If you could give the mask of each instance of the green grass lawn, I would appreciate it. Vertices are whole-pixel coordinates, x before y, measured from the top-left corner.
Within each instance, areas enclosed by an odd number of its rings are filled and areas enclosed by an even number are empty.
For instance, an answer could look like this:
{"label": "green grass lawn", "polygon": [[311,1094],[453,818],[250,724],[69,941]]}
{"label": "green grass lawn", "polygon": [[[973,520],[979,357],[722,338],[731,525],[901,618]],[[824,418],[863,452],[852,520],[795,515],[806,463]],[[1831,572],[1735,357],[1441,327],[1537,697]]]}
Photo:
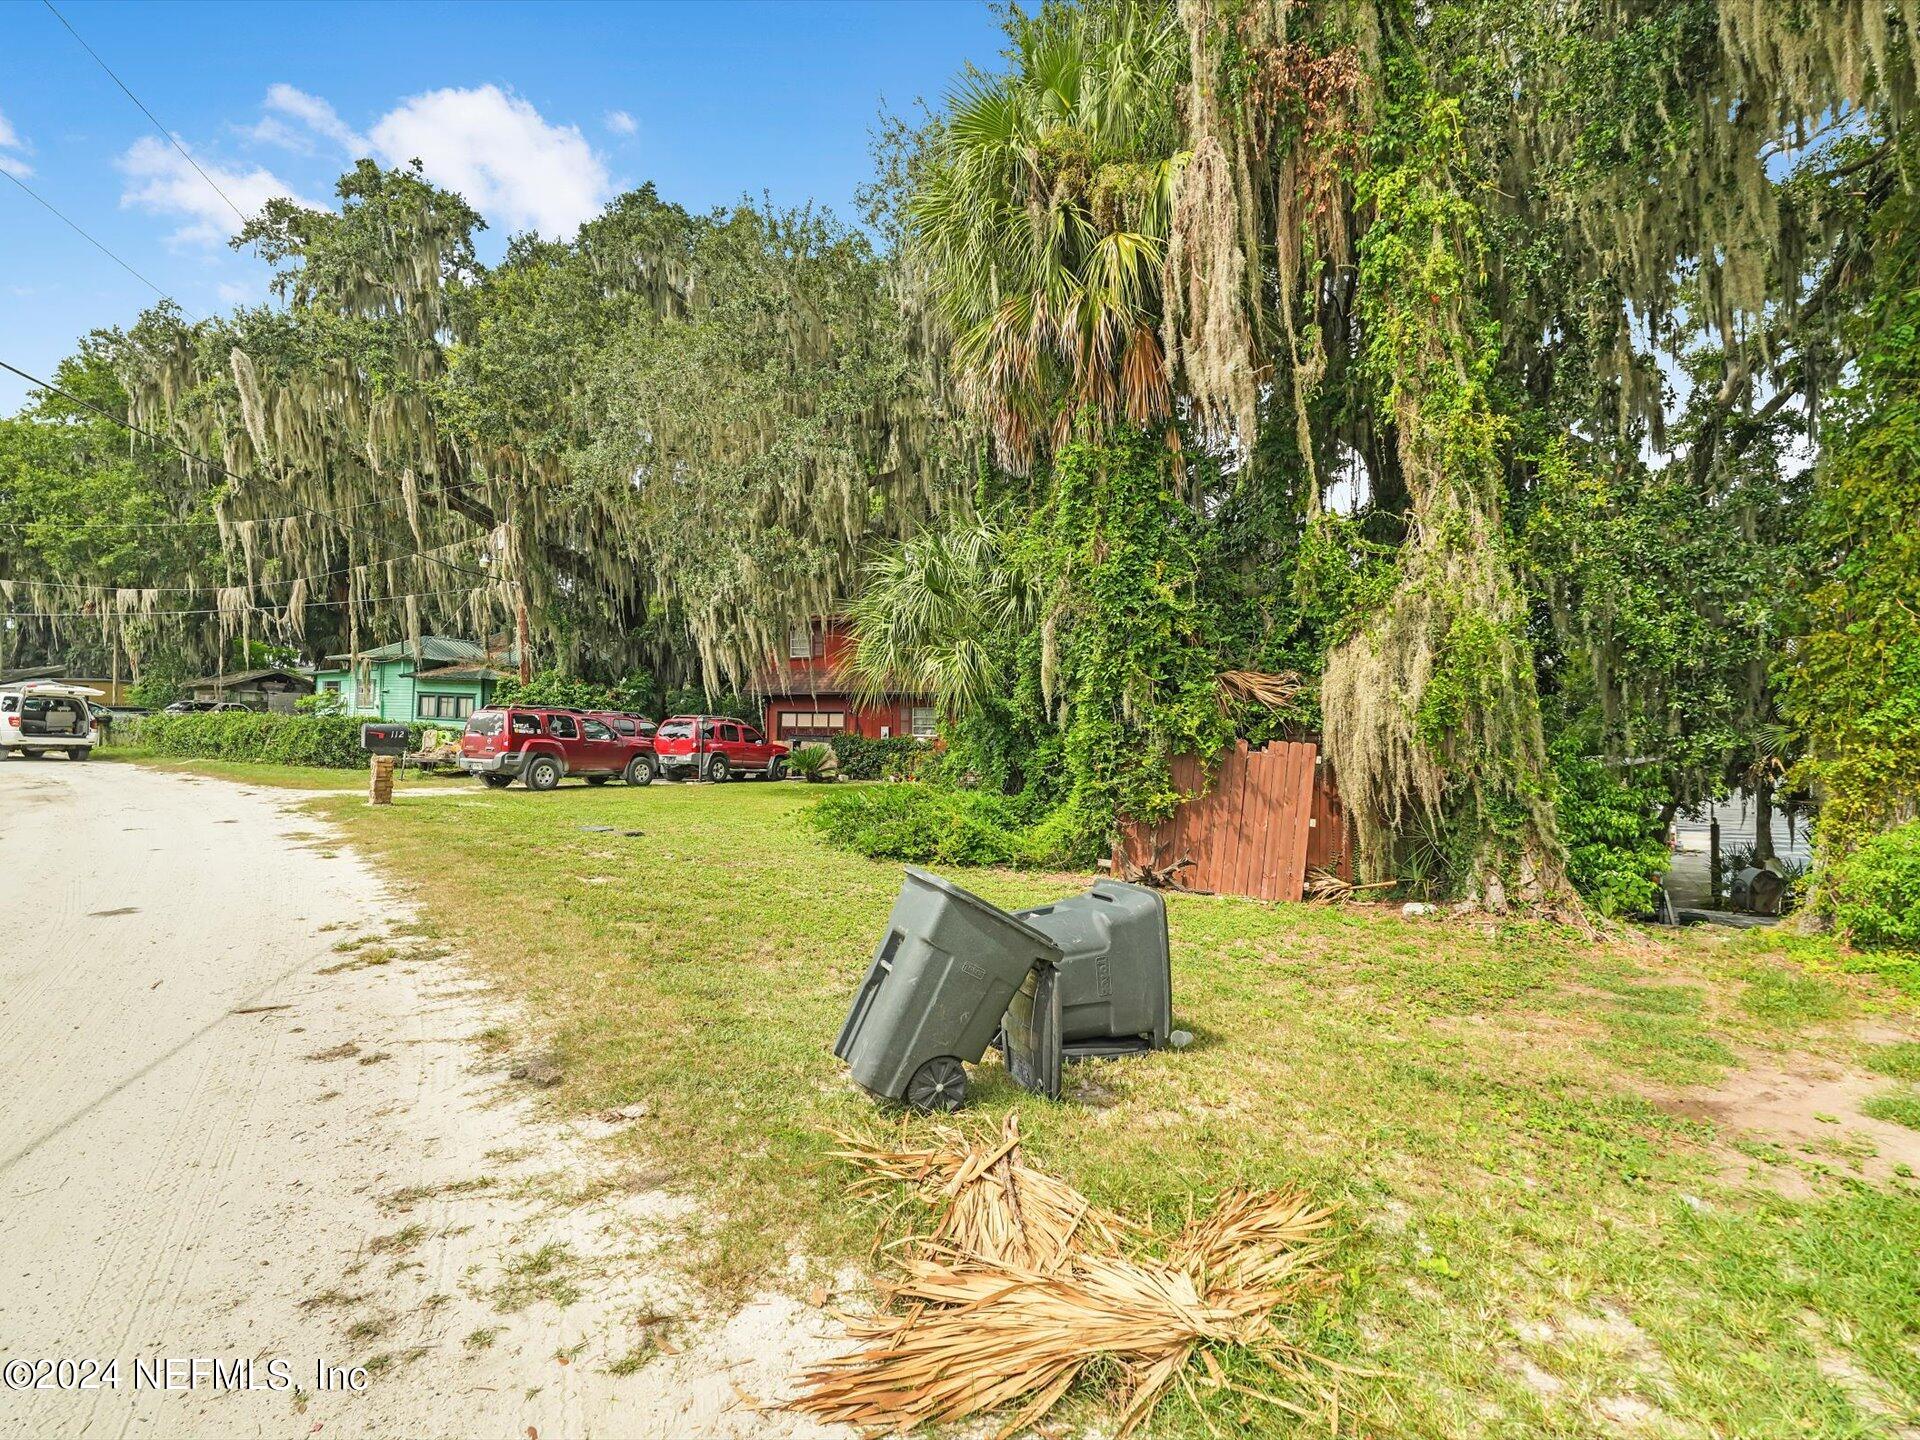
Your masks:
{"label": "green grass lawn", "polygon": [[[176,773],[203,775],[247,784],[298,790],[367,792],[370,777],[366,771],[255,762],[162,756],[129,747],[98,748],[91,763],[111,762],[138,763],[147,768]],[[464,790],[475,783],[466,777],[429,774],[402,769],[395,774],[395,792],[454,787]]]}
{"label": "green grass lawn", "polygon": [[[1894,1435],[1920,1421],[1920,1185],[1880,1167],[1839,1115],[1831,1142],[1797,1147],[1726,1128],[1680,1097],[1750,1067],[1841,1066],[1891,1091],[1912,1075],[1919,1025],[1911,997],[1763,932],[1630,933],[1601,943],[1536,925],[1402,920],[1392,909],[1338,909],[1171,896],[1177,1021],[1197,1036],[1190,1050],[1072,1068],[1069,1104],[1027,1097],[991,1061],[976,1072],[973,1111],[984,1120],[1018,1109],[1031,1154],[1108,1206],[1170,1225],[1222,1187],[1299,1185],[1340,1206],[1339,1289],[1301,1323],[1304,1341],[1331,1357],[1389,1373],[1347,1385],[1340,1433],[1430,1437],[1624,1434],[1811,1437]],[[846,1172],[827,1157],[830,1128],[897,1124],[852,1087],[828,1049],[898,888],[899,868],[827,850],[800,823],[807,787],[751,784],[404,795],[388,810],[336,798],[314,802],[417,895],[433,938],[454,941],[532,1018],[533,1034],[498,1037],[512,1047],[550,1046],[565,1075],[549,1103],[575,1114],[648,1099],[652,1117],[613,1140],[707,1203],[698,1273],[724,1291],[777,1282],[791,1253],[834,1262],[868,1256],[877,1216],[845,1200]],[[1325,1431],[1235,1395],[1195,1404],[1177,1391],[1153,1424],[1156,1436],[1257,1436]],[[1088,877],[974,870],[957,878],[1001,904],[1030,904],[1081,887]]]}

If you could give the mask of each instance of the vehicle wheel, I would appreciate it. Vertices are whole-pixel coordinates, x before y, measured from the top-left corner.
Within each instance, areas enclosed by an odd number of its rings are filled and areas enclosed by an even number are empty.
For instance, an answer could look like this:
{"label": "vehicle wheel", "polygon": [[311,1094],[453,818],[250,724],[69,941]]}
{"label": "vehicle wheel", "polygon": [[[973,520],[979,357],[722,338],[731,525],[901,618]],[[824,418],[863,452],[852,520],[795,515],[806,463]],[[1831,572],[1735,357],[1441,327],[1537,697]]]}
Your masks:
{"label": "vehicle wheel", "polygon": [[770,781],[780,781],[786,777],[786,768],[784,760],[776,758],[770,764],[766,773],[766,778]]}
{"label": "vehicle wheel", "polygon": [[645,756],[637,756],[629,763],[624,773],[625,784],[636,786],[645,786],[650,784],[654,778],[654,766]]}
{"label": "vehicle wheel", "polygon": [[72,760],[85,761],[90,759],[91,747],[81,747],[67,750],[68,758]]}
{"label": "vehicle wheel", "polygon": [[961,1062],[951,1056],[940,1056],[926,1062],[915,1072],[908,1084],[905,1098],[908,1105],[921,1112],[951,1112],[959,1109],[966,1099],[967,1079]]}
{"label": "vehicle wheel", "polygon": [[554,789],[560,781],[561,775],[559,765],[552,758],[542,756],[535,759],[527,766],[524,777],[525,784],[529,790],[544,792]]}
{"label": "vehicle wheel", "polygon": [[592,786],[602,786],[608,783],[613,777],[609,775],[593,775],[586,777],[586,783]]}
{"label": "vehicle wheel", "polygon": [[511,776],[497,774],[484,774],[479,777],[487,787],[493,789],[506,788],[511,782]]}
{"label": "vehicle wheel", "polygon": [[731,777],[731,771],[729,763],[723,755],[714,755],[709,763],[707,775],[709,780],[715,783],[726,783]]}

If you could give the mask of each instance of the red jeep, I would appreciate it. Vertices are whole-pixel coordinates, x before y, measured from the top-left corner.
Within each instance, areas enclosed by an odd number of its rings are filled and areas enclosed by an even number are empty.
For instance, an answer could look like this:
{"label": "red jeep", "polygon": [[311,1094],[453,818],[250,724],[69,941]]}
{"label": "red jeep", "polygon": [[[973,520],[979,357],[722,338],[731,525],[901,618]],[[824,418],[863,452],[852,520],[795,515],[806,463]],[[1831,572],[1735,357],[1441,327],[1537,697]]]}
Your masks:
{"label": "red jeep", "polygon": [[601,785],[618,776],[633,785],[648,785],[654,777],[656,764],[653,743],[636,730],[625,733],[615,727],[614,717],[564,708],[518,705],[478,710],[468,720],[460,745],[459,766],[494,788],[507,787],[516,776],[532,791],[552,790],[565,775],[580,775],[590,784]]}
{"label": "red jeep", "polygon": [[755,773],[776,780],[784,777],[789,746],[766,740],[755,726],[731,717],[704,715],[680,715],[663,720],[654,737],[658,769],[664,778],[708,779],[717,782]]}

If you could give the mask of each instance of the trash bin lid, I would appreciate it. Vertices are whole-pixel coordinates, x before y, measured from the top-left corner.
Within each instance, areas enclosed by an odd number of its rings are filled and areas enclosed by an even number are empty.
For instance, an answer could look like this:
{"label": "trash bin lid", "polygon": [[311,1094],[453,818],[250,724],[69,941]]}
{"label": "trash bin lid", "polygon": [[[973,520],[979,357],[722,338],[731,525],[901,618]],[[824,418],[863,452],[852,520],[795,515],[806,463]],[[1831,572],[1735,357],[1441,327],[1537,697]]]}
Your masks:
{"label": "trash bin lid", "polygon": [[905,866],[905,872],[912,881],[936,890],[961,903],[985,914],[997,923],[1017,931],[1046,954],[1057,959],[1062,953],[1057,942],[1037,928],[944,878],[913,866]]}

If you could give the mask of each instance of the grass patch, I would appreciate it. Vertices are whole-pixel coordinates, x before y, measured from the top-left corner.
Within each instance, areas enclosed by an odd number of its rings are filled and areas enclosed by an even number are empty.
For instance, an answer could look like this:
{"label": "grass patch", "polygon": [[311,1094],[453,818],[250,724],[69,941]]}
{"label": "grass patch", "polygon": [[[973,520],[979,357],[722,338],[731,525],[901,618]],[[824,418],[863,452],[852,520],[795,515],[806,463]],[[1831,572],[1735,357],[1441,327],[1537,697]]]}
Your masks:
{"label": "grass patch", "polygon": [[1740,972],[1746,982],[1739,1003],[1747,1013],[1768,1024],[1788,1028],[1798,1028],[1835,1019],[1847,1012],[1845,992],[1833,981],[1794,969],[1776,966],[1754,966]]}
{"label": "grass patch", "polygon": [[1920,1094],[1909,1092],[1889,1092],[1868,1098],[1861,1106],[1862,1113],[1872,1118],[1897,1124],[1920,1132]]}
{"label": "grass patch", "polygon": [[537,1249],[512,1256],[503,1268],[503,1276],[493,1295],[495,1307],[503,1313],[514,1313],[538,1300],[563,1308],[579,1298],[580,1292],[569,1274],[577,1261],[564,1244],[550,1242]]}
{"label": "grass patch", "polygon": [[1920,1081],[1920,1042],[1898,1042],[1872,1046],[1865,1052],[1865,1066],[1877,1074],[1897,1079]]}
{"label": "grass patch", "polygon": [[[1901,1181],[1895,1193],[1815,1173],[1800,1201],[1722,1183],[1725,1146],[1782,1154],[1765,1139],[1662,1108],[1666,1092],[1718,1079],[1791,1029],[1797,1051],[1857,1064],[1858,1043],[1822,1032],[1818,1017],[1869,1007],[1911,1017],[1911,1001],[1773,933],[1632,933],[1598,942],[1544,925],[1406,921],[1393,909],[1286,906],[1172,895],[1176,1020],[1197,1036],[1190,1050],[1073,1069],[1068,1086],[1090,1100],[1051,1106],[1016,1089],[992,1060],[974,1071],[973,1114],[985,1123],[1016,1109],[1032,1155],[1104,1205],[1176,1229],[1190,1202],[1233,1185],[1300,1186],[1341,1207],[1340,1291],[1300,1315],[1294,1341],[1334,1359],[1385,1373],[1351,1383],[1341,1429],[1434,1440],[1465,1434],[1590,1436],[1600,1402],[1640,1396],[1657,1410],[1649,1432],[1855,1437],[1873,1426],[1827,1372],[1833,1350],[1891,1394],[1920,1394],[1920,1307],[1910,1261],[1920,1246],[1920,1188]],[[373,811],[349,795],[316,802],[355,842],[408,883],[437,934],[527,1010],[527,1029],[486,1038],[495,1051],[548,1050],[563,1073],[535,1102],[563,1115],[592,1115],[645,1099],[650,1115],[607,1140],[703,1203],[686,1253],[700,1278],[734,1295],[777,1282],[796,1251],[832,1264],[867,1260],[880,1210],[848,1202],[829,1130],[901,1123],[852,1087],[828,1050],[898,889],[899,867],[828,849],[798,817],[807,787],[752,784],[482,792]],[[1205,1391],[1170,1402],[1151,1432],[1174,1440],[1324,1433],[1317,1425]],[[574,1257],[548,1246],[513,1258],[493,1298],[502,1311],[571,1298]],[[998,904],[1033,904],[1084,887],[1088,876],[972,869],[955,878]],[[1562,1383],[1550,1393],[1527,1381],[1520,1359]],[[615,844],[583,824],[644,831]]]}

